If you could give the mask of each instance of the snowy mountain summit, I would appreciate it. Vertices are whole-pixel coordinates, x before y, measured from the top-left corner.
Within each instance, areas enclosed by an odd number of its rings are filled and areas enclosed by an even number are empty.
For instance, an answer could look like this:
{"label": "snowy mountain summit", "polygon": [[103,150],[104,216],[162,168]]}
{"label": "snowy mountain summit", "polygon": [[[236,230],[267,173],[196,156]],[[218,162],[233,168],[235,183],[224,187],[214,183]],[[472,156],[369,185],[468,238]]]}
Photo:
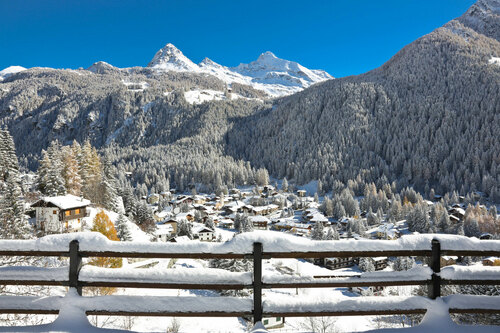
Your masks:
{"label": "snowy mountain summit", "polygon": [[281,84],[289,86],[307,86],[311,84],[332,78],[327,72],[320,70],[310,70],[295,62],[278,58],[271,52],[267,51],[259,56],[257,60],[248,64],[243,64],[231,69],[243,75],[253,77],[255,81],[265,83]]}
{"label": "snowy mountain summit", "polygon": [[171,71],[197,71],[199,70],[198,66],[189,59],[178,49],[177,49],[173,44],[169,43],[157,52],[151,61],[147,66],[158,70]]}
{"label": "snowy mountain summit", "polygon": [[258,59],[248,64],[241,64],[236,67],[227,67],[219,64],[207,58],[198,64],[194,63],[172,44],[169,43],[157,52],[148,67],[159,72],[166,71],[189,72],[206,73],[215,76],[228,84],[237,83],[249,85],[256,89],[264,91],[269,95],[273,97],[288,95],[304,89],[315,83],[334,78],[326,72],[321,70],[311,70],[295,62],[278,58],[271,52],[266,52],[260,55]]}

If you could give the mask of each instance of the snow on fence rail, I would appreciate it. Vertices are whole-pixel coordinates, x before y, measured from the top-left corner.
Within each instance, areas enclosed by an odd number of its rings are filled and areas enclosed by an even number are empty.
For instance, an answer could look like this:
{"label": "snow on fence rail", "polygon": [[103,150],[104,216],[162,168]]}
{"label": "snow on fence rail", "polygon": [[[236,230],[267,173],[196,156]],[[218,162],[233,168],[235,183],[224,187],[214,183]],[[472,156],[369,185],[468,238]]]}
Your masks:
{"label": "snow on fence rail", "polygon": [[[74,304],[87,314],[115,315],[194,316],[253,316],[255,322],[261,321],[263,315],[304,316],[347,315],[368,315],[414,313],[425,313],[433,299],[440,297],[441,284],[500,284],[500,267],[469,267],[455,266],[445,267],[441,272],[440,261],[441,255],[462,255],[483,256],[500,255],[500,241],[471,238],[448,235],[416,235],[406,236],[394,241],[351,240],[335,241],[312,241],[282,234],[259,232],[240,234],[227,243],[204,243],[194,242],[185,244],[114,242],[97,233],[82,233],[47,236],[36,240],[0,240],[0,255],[17,256],[65,256],[70,258],[70,267],[54,268],[22,267],[0,267],[0,284],[31,285],[59,285],[71,287],[68,295],[74,292],[81,296],[70,298]],[[374,257],[381,256],[431,256],[431,267],[419,267],[403,272],[373,272],[347,277],[279,276],[262,274],[263,259],[273,258]],[[215,269],[108,269],[82,265],[82,257],[110,257],[157,258],[228,258],[253,260],[254,268],[252,273],[238,273]],[[397,285],[428,285],[430,297],[367,297],[319,300],[313,302],[291,297],[262,300],[262,290],[270,288],[309,288],[375,286],[392,286]],[[96,297],[81,297],[83,287],[165,288],[182,289],[210,289],[219,290],[253,288],[253,298],[207,297],[100,296]],[[0,313],[30,313],[51,314],[58,313],[67,298],[57,297],[0,296]],[[450,312],[500,312],[500,297],[492,296],[475,297],[462,295],[454,295],[441,298],[449,304]]]}

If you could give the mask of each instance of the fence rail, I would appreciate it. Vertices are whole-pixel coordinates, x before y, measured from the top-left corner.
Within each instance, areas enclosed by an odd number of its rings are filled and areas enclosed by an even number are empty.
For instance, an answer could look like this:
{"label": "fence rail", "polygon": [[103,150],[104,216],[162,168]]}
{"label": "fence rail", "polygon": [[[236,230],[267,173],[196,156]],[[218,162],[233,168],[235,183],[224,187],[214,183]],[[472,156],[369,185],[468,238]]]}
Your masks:
{"label": "fence rail", "polygon": [[[0,269],[0,285],[34,285],[63,286],[73,288],[81,296],[82,288],[91,287],[232,290],[253,289],[253,299],[236,299],[225,297],[196,297],[197,300],[203,299],[204,307],[197,306],[191,310],[192,301],[178,297],[172,302],[170,297],[145,297],[134,299],[127,296],[101,296],[92,298],[92,303],[87,303],[87,297],[79,297],[87,314],[107,315],[160,316],[218,316],[222,317],[243,316],[252,316],[255,322],[260,321],[263,316],[298,316],[419,314],[427,310],[425,300],[440,298],[442,285],[491,285],[500,284],[500,267],[491,274],[469,278],[462,276],[447,278],[441,278],[441,255],[470,256],[500,256],[500,241],[488,241],[490,245],[483,252],[477,248],[468,249],[441,249],[440,240],[434,239],[428,249],[365,250],[313,251],[266,251],[262,242],[253,242],[252,250],[245,253],[222,252],[198,253],[175,251],[131,251],[126,248],[100,251],[81,250],[79,240],[71,240],[67,251],[27,250],[0,248],[0,256],[52,256],[69,257],[69,266],[66,271],[59,271],[54,278],[43,276],[43,268],[33,277],[14,278]],[[208,259],[216,258],[237,259],[251,259],[253,263],[253,271],[246,281],[236,279],[229,281],[189,281],[136,279],[132,276],[126,280],[105,278],[98,274],[92,278],[81,277],[82,259],[91,257],[156,258],[185,258]],[[377,277],[377,273],[367,276],[340,277],[336,276],[319,277],[307,280],[300,277],[291,277],[284,279],[263,276],[262,267],[264,259],[278,258],[379,257],[377,256],[418,256],[431,258],[427,273],[415,276],[399,275],[396,271],[392,277]],[[321,288],[383,286],[405,286],[407,285],[427,285],[429,291],[428,298],[416,297],[404,299],[411,304],[405,308],[400,306],[401,298],[395,297],[384,297],[384,302],[373,303],[373,298],[357,298],[353,304],[348,302],[341,308],[333,301],[321,309],[314,307],[293,307],[285,308],[273,306],[271,302],[262,299],[263,290],[283,288]],[[62,303],[21,296],[0,296],[0,313],[57,314]],[[466,306],[450,303],[450,313],[500,313],[500,296],[486,296],[482,300],[481,306]],[[140,302],[146,299],[156,302],[157,306],[149,309],[138,308],[122,301],[126,299]],[[235,302],[233,308],[227,308],[227,304],[221,304],[220,299],[224,302]]]}

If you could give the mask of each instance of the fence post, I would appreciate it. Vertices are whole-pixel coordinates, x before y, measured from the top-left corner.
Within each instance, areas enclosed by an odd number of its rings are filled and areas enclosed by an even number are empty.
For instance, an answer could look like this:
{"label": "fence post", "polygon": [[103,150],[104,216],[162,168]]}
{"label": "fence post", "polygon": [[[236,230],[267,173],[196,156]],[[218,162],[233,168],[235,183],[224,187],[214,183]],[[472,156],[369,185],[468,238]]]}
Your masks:
{"label": "fence post", "polygon": [[262,257],[263,247],[262,243],[254,243],[253,246],[253,289],[254,307],[253,316],[254,324],[262,320],[263,309],[262,304]]}
{"label": "fence post", "polygon": [[433,238],[432,243],[432,247],[431,268],[433,271],[431,282],[431,284],[429,287],[429,298],[435,299],[441,296],[440,283],[441,285],[441,278],[438,274],[440,270],[441,248],[439,240]]}
{"label": "fence post", "polygon": [[79,284],[78,279],[79,272],[81,268],[82,264],[82,258],[79,252],[79,240],[74,240],[70,242],[69,247],[70,264],[69,265],[69,287],[77,288],[76,289],[79,295],[82,295],[82,288]]}

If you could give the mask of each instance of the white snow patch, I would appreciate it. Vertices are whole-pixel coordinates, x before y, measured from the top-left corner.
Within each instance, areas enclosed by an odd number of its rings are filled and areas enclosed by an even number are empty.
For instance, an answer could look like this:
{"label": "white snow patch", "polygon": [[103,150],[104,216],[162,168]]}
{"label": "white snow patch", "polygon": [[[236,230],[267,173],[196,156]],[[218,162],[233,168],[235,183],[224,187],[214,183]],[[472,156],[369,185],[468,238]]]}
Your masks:
{"label": "white snow patch", "polygon": [[129,91],[131,91],[138,92],[143,91],[149,87],[149,85],[148,83],[143,81],[139,82],[132,82],[126,81],[122,79],[122,83],[126,86]]}
{"label": "white snow patch", "polygon": [[21,66],[10,66],[0,71],[0,82],[12,75],[23,71],[27,69]]}
{"label": "white snow patch", "polygon": [[205,89],[206,90],[191,90],[184,93],[184,96],[187,102],[191,104],[201,104],[208,101],[219,100],[234,100],[240,98],[245,98],[238,94],[232,93],[228,95],[221,91]]}
{"label": "white snow patch", "polygon": [[500,57],[491,57],[493,58],[489,59],[488,63],[491,64],[492,64],[500,66]]}

